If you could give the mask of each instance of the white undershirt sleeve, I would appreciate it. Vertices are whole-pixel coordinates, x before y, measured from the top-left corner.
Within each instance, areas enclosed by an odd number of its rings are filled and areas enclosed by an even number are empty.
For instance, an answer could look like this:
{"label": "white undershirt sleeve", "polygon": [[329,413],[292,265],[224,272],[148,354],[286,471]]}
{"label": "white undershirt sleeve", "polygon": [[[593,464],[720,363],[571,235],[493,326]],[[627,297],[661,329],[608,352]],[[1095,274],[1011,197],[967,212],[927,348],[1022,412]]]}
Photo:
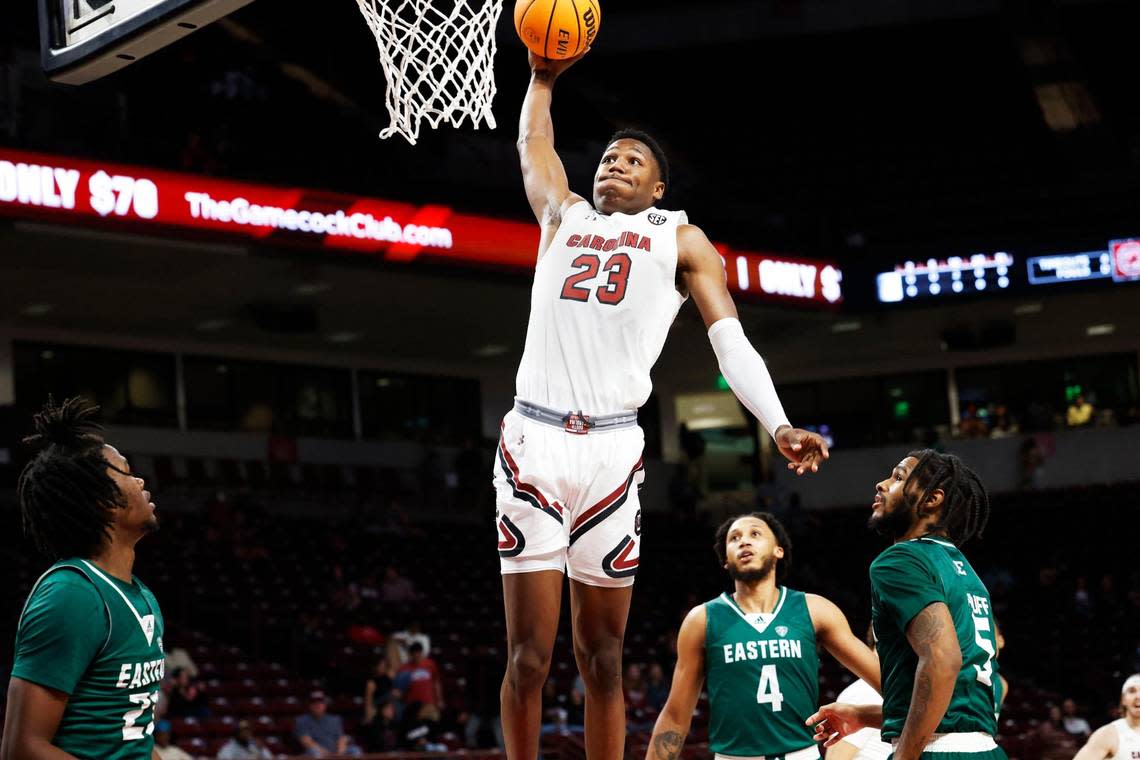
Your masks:
{"label": "white undershirt sleeve", "polygon": [[753,413],[770,436],[782,425],[790,425],[764,361],[744,334],[743,327],[737,318],[729,317],[718,320],[708,329],[708,336],[718,360],[721,372],[736,396],[748,410]]}

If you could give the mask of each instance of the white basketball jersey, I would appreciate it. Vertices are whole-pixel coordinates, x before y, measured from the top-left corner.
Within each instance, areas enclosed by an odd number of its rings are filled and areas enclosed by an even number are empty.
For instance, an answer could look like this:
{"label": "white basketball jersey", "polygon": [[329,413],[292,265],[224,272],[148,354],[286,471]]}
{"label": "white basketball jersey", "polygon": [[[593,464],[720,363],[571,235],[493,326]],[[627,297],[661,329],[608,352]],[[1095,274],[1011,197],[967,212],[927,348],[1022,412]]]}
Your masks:
{"label": "white basketball jersey", "polygon": [[601,415],[638,409],[651,393],[650,369],[658,358],[671,325],[685,298],[676,290],[677,226],[688,222],[685,212],[651,208],[633,216],[620,213],[604,216],[583,200],[566,211],[555,237],[536,265],[526,343],[516,379],[517,397],[554,409]]}
{"label": "white basketball jersey", "polygon": [[1113,756],[1114,760],[1140,760],[1140,733],[1130,727],[1126,719],[1122,718],[1113,722],[1117,736],[1117,749]]}

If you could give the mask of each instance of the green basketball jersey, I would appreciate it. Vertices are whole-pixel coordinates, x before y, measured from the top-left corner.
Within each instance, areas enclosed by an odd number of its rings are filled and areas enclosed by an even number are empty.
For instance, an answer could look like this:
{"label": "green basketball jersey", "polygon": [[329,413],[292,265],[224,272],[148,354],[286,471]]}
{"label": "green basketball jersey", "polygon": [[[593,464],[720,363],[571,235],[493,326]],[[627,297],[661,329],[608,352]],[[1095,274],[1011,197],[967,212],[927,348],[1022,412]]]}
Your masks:
{"label": "green basketball jersey", "polygon": [[997,734],[994,681],[998,681],[993,617],[988,591],[962,553],[950,542],[941,538],[925,537],[895,544],[883,551],[871,565],[872,616],[882,674],[883,713],[882,738],[886,740],[900,735],[910,706],[918,660],[907,639],[906,630],[911,620],[928,605],[940,601],[947,605],[954,624],[962,655],[962,664],[947,711],[936,730],[940,733],[977,732]]}
{"label": "green basketball jersey", "polygon": [[745,613],[727,592],[705,604],[707,618],[705,651],[706,675],[710,707],[710,751],[735,756],[773,756],[814,746],[813,733],[803,722],[818,708],[818,681],[819,661],[814,628],[804,593],[781,587],[777,604],[771,617]]}
{"label": "green basketball jersey", "polygon": [[35,583],[20,617],[12,676],[70,695],[52,744],[79,758],[98,760],[149,760],[153,746],[154,712],[164,671],[163,635],[164,622],[155,596],[136,578],[129,584],[112,577],[87,560],[73,559],[57,562]]}

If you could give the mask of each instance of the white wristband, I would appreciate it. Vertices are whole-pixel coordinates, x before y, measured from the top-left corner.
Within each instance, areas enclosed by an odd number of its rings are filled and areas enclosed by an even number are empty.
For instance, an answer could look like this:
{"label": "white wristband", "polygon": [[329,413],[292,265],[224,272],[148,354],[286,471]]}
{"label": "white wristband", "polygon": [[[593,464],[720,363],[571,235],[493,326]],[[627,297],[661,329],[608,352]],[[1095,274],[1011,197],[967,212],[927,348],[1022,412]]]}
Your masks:
{"label": "white wristband", "polygon": [[790,425],[764,361],[745,336],[742,325],[737,318],[729,317],[717,321],[708,329],[708,336],[718,360],[721,372],[737,397],[756,417],[770,436],[782,425]]}

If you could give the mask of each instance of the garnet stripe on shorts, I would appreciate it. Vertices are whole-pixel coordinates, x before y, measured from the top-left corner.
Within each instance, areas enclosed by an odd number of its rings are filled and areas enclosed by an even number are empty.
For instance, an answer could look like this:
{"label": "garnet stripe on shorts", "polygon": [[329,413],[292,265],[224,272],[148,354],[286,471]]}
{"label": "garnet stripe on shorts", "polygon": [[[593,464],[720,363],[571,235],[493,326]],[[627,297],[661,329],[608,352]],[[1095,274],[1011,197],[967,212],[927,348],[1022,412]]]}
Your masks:
{"label": "garnet stripe on shorts", "polygon": [[636,473],[643,469],[643,459],[639,458],[624,483],[604,498],[587,509],[574,521],[571,532],[570,541],[571,546],[580,537],[619,509],[624,504],[628,497],[629,491]]}
{"label": "garnet stripe on shorts", "polygon": [[550,503],[533,484],[523,482],[520,477],[518,467],[506,446],[505,439],[501,437],[498,451],[500,463],[509,483],[512,488],[512,492],[515,497],[550,515],[561,524],[563,520],[562,514],[563,508],[557,501]]}

